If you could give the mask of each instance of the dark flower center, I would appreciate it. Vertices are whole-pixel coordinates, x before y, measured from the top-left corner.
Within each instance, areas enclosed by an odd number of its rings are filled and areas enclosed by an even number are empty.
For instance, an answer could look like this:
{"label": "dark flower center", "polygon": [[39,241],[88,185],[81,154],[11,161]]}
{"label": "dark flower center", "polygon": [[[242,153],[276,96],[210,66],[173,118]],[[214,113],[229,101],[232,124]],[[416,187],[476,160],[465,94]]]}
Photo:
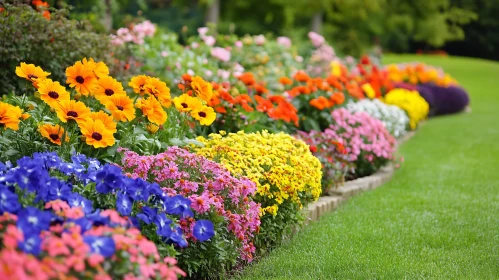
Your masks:
{"label": "dark flower center", "polygon": [[81,84],[84,83],[84,78],[81,76],[77,76],[75,79],[77,82]]}
{"label": "dark flower center", "polygon": [[114,93],[115,92],[111,89],[107,89],[106,88],[105,93],[107,96],[112,96]]}
{"label": "dark flower center", "polygon": [[56,99],[60,96],[59,95],[58,93],[54,91],[50,91],[48,94],[48,96],[54,99]]}
{"label": "dark flower center", "polygon": [[55,141],[55,140],[59,139],[59,135],[57,134],[50,134],[49,136],[51,139]]}
{"label": "dark flower center", "polygon": [[123,111],[124,110],[123,106],[118,105],[116,106],[118,110]]}
{"label": "dark flower center", "polygon": [[102,135],[100,133],[94,132],[92,134],[92,138],[98,141],[102,140]]}
{"label": "dark flower center", "polygon": [[28,76],[29,79],[34,80],[32,79],[37,79],[38,77],[36,75],[30,74]]}
{"label": "dark flower center", "polygon": [[68,116],[76,118],[78,117],[78,113],[74,111],[68,111],[67,113],[67,117]]}
{"label": "dark flower center", "polygon": [[185,103],[181,103],[181,106],[184,108],[188,108],[188,105]]}
{"label": "dark flower center", "polygon": [[199,112],[199,114],[198,112],[199,116],[205,118],[207,116],[205,112]]}

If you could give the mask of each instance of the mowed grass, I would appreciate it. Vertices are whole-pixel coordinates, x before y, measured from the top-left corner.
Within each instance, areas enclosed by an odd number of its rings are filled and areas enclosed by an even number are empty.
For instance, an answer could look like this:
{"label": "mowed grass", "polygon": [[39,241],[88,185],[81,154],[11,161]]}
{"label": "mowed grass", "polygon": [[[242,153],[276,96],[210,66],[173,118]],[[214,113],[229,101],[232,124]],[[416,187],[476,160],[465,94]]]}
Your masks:
{"label": "mowed grass", "polygon": [[420,61],[442,67],[459,81],[471,94],[472,113],[433,118],[421,127],[415,136],[398,150],[406,161],[390,182],[373,191],[362,194],[348,201],[337,210],[295,235],[292,240],[245,270],[240,278],[247,279],[414,279],[427,278],[450,279],[499,279],[499,67],[499,63],[465,58],[414,56],[386,56],[384,63]]}

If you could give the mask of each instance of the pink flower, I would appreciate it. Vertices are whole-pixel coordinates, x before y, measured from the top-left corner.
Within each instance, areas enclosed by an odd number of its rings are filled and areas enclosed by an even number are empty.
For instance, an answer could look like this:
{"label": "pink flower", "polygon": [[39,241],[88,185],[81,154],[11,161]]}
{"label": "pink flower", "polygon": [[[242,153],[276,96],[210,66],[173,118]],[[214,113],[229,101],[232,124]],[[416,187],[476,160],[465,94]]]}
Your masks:
{"label": "pink flower", "polygon": [[204,37],[209,30],[209,28],[207,27],[201,27],[197,29],[198,33],[199,33],[200,37]]}
{"label": "pink flower", "polygon": [[292,43],[290,38],[282,36],[278,37],[277,38],[277,43],[285,47],[291,47]]}
{"label": "pink flower", "polygon": [[220,61],[227,62],[230,60],[231,56],[231,52],[223,48],[217,47],[216,47],[211,50],[211,55],[216,58],[220,60]]}
{"label": "pink flower", "polygon": [[162,51],[161,54],[162,57],[167,57],[169,55],[168,52],[164,51]]}
{"label": "pink flower", "polygon": [[199,43],[197,42],[192,42],[191,45],[192,49],[195,49],[199,47]]}
{"label": "pink flower", "polygon": [[309,39],[313,42],[312,43],[315,47],[319,47],[325,43],[325,38],[321,35],[315,32],[310,31],[308,34]]}
{"label": "pink flower", "polygon": [[256,45],[261,45],[265,44],[266,40],[265,36],[263,35],[257,35],[256,37],[255,35],[254,41]]}
{"label": "pink flower", "polygon": [[205,44],[209,46],[213,46],[215,44],[216,40],[213,36],[207,36],[202,38]]}
{"label": "pink flower", "polygon": [[104,262],[104,257],[101,255],[97,254],[93,254],[88,257],[88,262],[91,267],[95,267],[103,262]]}
{"label": "pink flower", "polygon": [[238,48],[242,48],[243,46],[243,42],[239,40],[235,42],[235,46]]}

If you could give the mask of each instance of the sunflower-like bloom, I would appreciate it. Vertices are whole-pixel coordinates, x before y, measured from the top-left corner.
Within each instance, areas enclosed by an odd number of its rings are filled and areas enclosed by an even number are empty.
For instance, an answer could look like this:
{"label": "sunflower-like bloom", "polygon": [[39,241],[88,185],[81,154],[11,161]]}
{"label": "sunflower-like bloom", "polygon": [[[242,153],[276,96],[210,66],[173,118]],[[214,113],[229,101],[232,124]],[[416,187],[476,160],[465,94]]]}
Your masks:
{"label": "sunflower-like bloom", "polygon": [[187,112],[201,108],[203,106],[201,102],[198,98],[190,96],[187,94],[183,94],[179,97],[174,97],[173,102],[177,110],[183,112]]}
{"label": "sunflower-like bloom", "polygon": [[[43,137],[47,138],[49,141],[55,144],[60,146],[62,142],[62,138],[64,133],[64,128],[59,125],[45,124],[40,126],[39,127],[39,131]],[[66,136],[66,141],[70,140]]]}
{"label": "sunflower-like bloom", "polygon": [[43,80],[44,79],[51,74],[51,73],[43,71],[44,70],[40,67],[33,64],[27,64],[23,62],[21,62],[20,66],[17,66],[15,71],[16,75],[27,80],[32,82],[35,87],[37,87],[37,84],[39,80]]}
{"label": "sunflower-like bloom", "polygon": [[96,148],[101,148],[108,147],[114,145],[115,141],[113,134],[113,132],[107,129],[105,124],[100,119],[96,119],[86,118],[86,120],[80,124],[80,129],[82,134],[85,138],[86,143]]}
{"label": "sunflower-like bloom", "polygon": [[103,111],[98,111],[100,112],[91,112],[89,115],[90,118],[94,120],[101,120],[106,128],[108,130],[112,132],[112,133],[116,133],[117,132],[116,123],[113,119],[114,118]]}
{"label": "sunflower-like bloom", "polygon": [[9,128],[13,130],[18,130],[21,119],[25,119],[29,118],[29,114],[23,114],[23,113],[22,109],[17,106],[14,106],[7,103],[0,102],[0,128],[4,127],[5,131],[8,127]]}
{"label": "sunflower-like bloom", "polygon": [[153,96],[160,102],[162,106],[166,108],[170,107],[172,102],[170,93],[170,89],[166,86],[166,83],[157,78],[151,77],[150,77],[146,80],[146,85],[145,83],[144,88],[145,92]]}
{"label": "sunflower-like bloom", "polygon": [[109,98],[104,105],[105,105],[106,109],[110,111],[116,121],[120,121],[124,122],[133,120],[135,117],[135,110],[132,99],[131,99],[126,95],[114,95]]}
{"label": "sunflower-like bloom", "polygon": [[106,77],[102,77],[98,80],[98,84],[95,90],[94,94],[96,99],[97,99],[102,103],[104,104],[109,98],[110,97],[116,95],[126,95],[126,93],[121,83],[115,79],[109,76],[104,76]]}
{"label": "sunflower-like bloom", "polygon": [[159,125],[161,125],[165,123],[167,119],[167,114],[163,109],[160,103],[154,96],[150,96],[147,100],[142,99],[140,100],[136,103],[136,107],[142,110],[143,115],[147,117],[148,120],[152,123]]}
{"label": "sunflower-like bloom", "polygon": [[145,91],[144,87],[147,81],[150,77],[146,75],[137,75],[139,76],[132,77],[128,85],[133,88],[134,92],[141,95],[144,95]]}
{"label": "sunflower-like bloom", "polygon": [[66,90],[66,88],[56,81],[50,79],[46,79],[38,82],[38,90],[41,99],[45,102],[52,108],[58,107],[58,102],[65,100],[70,100],[70,94]]}
{"label": "sunflower-like bloom", "polygon": [[58,117],[61,121],[65,123],[69,120],[74,120],[79,124],[85,121],[85,119],[90,115],[90,109],[83,103],[79,101],[71,100],[64,100],[58,103],[58,107],[55,109]]}
{"label": "sunflower-like bloom", "polygon": [[103,62],[95,62],[92,57],[88,59],[84,58],[82,60],[82,64],[93,72],[94,76],[99,79],[100,78],[105,77],[109,75],[109,69],[105,63]]}
{"label": "sunflower-like bloom", "polygon": [[212,124],[215,120],[216,118],[216,114],[213,108],[211,107],[206,106],[202,106],[201,108],[191,111],[191,116],[195,119],[199,121],[201,125],[205,125],[208,126]]}
{"label": "sunflower-like bloom", "polygon": [[207,82],[200,77],[196,76],[192,78],[191,85],[192,90],[195,92],[198,97],[207,102],[210,101],[211,98],[213,94],[213,87],[211,83]]}
{"label": "sunflower-like bloom", "polygon": [[87,96],[93,93],[97,85],[97,79],[96,79],[93,71],[89,68],[84,66],[81,61],[77,61],[74,65],[66,68],[66,74],[67,78],[66,83],[70,85],[71,88],[75,88],[77,92],[83,95]]}

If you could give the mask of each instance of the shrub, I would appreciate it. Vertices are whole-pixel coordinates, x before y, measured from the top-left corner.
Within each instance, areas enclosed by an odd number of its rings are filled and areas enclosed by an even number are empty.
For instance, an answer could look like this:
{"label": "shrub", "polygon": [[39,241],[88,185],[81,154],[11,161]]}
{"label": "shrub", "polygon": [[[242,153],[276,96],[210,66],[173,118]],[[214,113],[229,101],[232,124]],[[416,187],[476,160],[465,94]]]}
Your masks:
{"label": "shrub", "polygon": [[151,156],[142,156],[130,151],[125,151],[122,162],[124,170],[133,178],[140,178],[160,184],[164,192],[171,196],[181,194],[190,200],[195,219],[205,219],[213,222],[215,234],[209,241],[201,243],[192,233],[196,230],[196,223],[190,218],[180,220],[181,228],[186,234],[189,247],[180,250],[179,260],[180,266],[184,268],[191,277],[210,277],[215,278],[225,271],[230,270],[238,260],[252,261],[255,248],[252,242],[255,233],[259,230],[260,220],[259,214],[260,206],[251,200],[256,191],[255,183],[244,177],[240,179],[233,177],[228,170],[216,163],[177,147],[169,147],[166,152]]}
{"label": "shrub", "polygon": [[312,155],[307,145],[303,142],[283,133],[271,134],[266,131],[247,134],[241,131],[237,133],[210,134],[208,138],[199,137],[198,140],[203,143],[205,147],[194,147],[195,151],[200,155],[219,162],[237,176],[245,176],[257,184],[257,192],[253,199],[261,205],[261,231],[256,237],[255,245],[263,250],[270,248],[280,243],[288,231],[300,220],[300,209],[310,201],[317,200],[321,193],[321,166],[319,160]]}
{"label": "shrub", "polygon": [[378,99],[364,99],[357,102],[351,102],[345,107],[352,113],[361,112],[365,112],[372,117],[377,119],[381,121],[391,134],[395,137],[400,137],[406,133],[409,122],[409,119],[405,111],[396,106],[392,105],[388,105],[382,102]]}
{"label": "shrub", "polygon": [[26,5],[15,5],[5,4],[5,10],[0,13],[0,58],[0,80],[4,92],[14,91],[19,94],[23,92],[25,85],[12,74],[15,68],[22,62],[26,61],[40,66],[51,74],[54,80],[61,80],[65,79],[64,69],[75,61],[87,57],[93,57],[98,60],[111,61],[111,46],[108,36],[96,34],[90,30],[88,25],[72,20],[67,20],[68,10],[51,10],[50,19],[45,18],[43,14]]}
{"label": "shrub", "polygon": [[390,134],[381,121],[374,118],[364,112],[350,113],[345,107],[332,111],[333,122],[328,129],[323,132],[329,140],[337,140],[344,145],[350,161],[354,163],[354,173],[350,173],[350,177],[356,178],[370,175],[392,159],[395,148],[395,138]]}
{"label": "shrub", "polygon": [[410,120],[409,124],[411,129],[415,129],[420,121],[426,119],[429,113],[429,104],[421,97],[417,91],[413,91],[401,88],[397,88],[388,92],[383,99],[382,99],[384,103],[398,106],[406,112]]}
{"label": "shrub", "polygon": [[300,131],[295,136],[296,138],[301,140],[308,144],[313,155],[320,160],[323,174],[321,183],[322,187],[322,194],[327,194],[330,189],[335,188],[342,184],[345,180],[346,175],[353,172],[353,163],[349,161],[349,157],[345,148],[342,144],[335,139],[331,138],[329,135],[319,131],[314,131],[306,132]]}

